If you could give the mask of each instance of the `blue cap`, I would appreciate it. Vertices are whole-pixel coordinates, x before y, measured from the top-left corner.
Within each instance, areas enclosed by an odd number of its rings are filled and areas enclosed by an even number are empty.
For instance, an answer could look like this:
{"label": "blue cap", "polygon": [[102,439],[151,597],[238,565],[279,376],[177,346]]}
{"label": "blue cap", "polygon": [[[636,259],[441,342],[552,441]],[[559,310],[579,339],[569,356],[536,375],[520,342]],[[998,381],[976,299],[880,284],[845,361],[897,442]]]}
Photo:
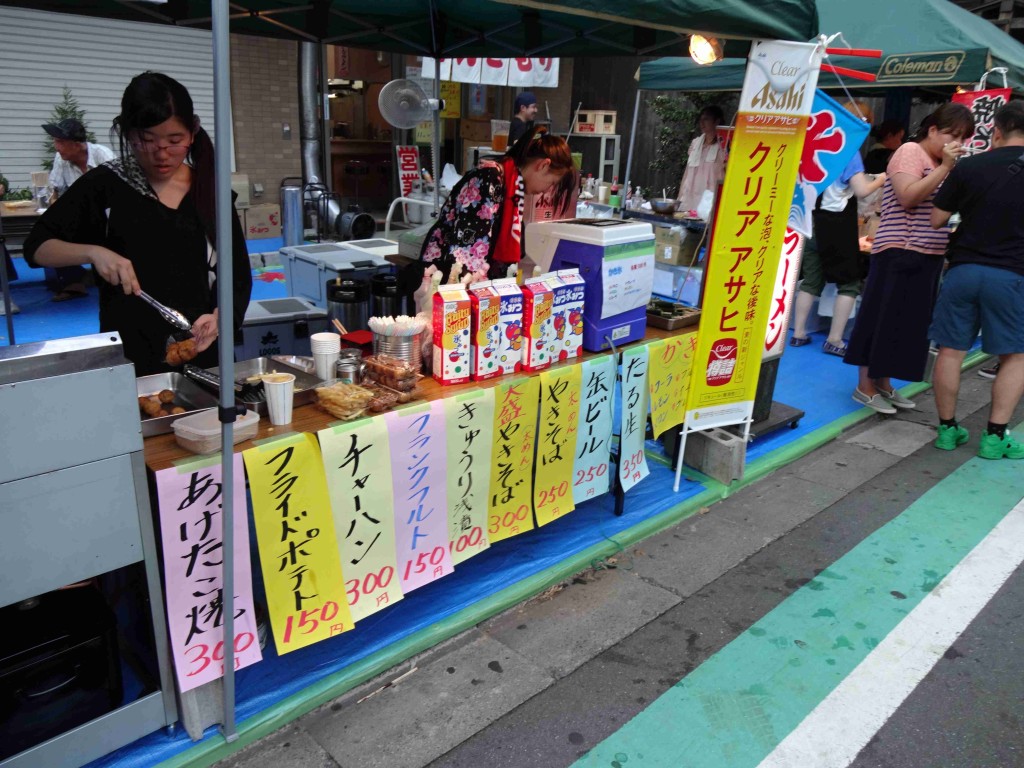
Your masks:
{"label": "blue cap", "polygon": [[518,113],[521,108],[536,104],[537,104],[537,97],[531,92],[525,91],[516,96],[514,107],[514,113]]}

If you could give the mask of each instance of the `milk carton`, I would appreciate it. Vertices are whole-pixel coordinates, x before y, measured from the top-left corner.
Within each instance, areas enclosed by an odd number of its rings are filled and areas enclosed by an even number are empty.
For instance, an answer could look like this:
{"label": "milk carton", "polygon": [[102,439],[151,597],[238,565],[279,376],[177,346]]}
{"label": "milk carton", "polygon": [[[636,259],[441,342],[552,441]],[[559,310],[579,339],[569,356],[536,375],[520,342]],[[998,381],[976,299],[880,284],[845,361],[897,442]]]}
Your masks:
{"label": "milk carton", "polygon": [[500,318],[501,298],[489,280],[469,286],[471,306],[470,372],[473,380],[478,381],[500,376],[504,372],[499,359],[501,328]]}
{"label": "milk carton", "polygon": [[553,326],[555,337],[552,355],[555,362],[574,358],[582,355],[584,297],[585,293],[585,283],[577,268],[557,271],[557,283],[554,288],[553,317]]}
{"label": "milk carton", "polygon": [[471,299],[463,285],[441,285],[433,297],[433,376],[441,385],[457,384],[469,381],[470,369]]}
{"label": "milk carton", "polygon": [[520,371],[522,367],[524,338],[523,333],[523,293],[515,278],[493,280],[491,284],[500,297],[500,329],[498,359],[502,367],[502,373],[509,374]]}
{"label": "milk carton", "polygon": [[552,364],[551,353],[555,336],[552,313],[554,295],[546,277],[542,276],[526,280],[523,285],[523,324],[524,332],[523,369],[527,371],[538,371],[546,368]]}

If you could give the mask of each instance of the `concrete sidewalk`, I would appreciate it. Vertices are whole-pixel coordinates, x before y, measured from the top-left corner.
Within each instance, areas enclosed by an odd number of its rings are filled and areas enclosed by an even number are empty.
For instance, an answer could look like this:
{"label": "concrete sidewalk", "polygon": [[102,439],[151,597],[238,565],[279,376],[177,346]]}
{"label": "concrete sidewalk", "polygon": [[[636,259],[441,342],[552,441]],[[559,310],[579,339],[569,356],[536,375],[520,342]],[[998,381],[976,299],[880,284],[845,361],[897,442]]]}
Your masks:
{"label": "concrete sidewalk", "polygon": [[[845,499],[899,463],[906,462],[888,476],[882,490],[893,505],[910,504],[921,491],[922,482],[900,482],[901,472],[943,477],[973,455],[978,430],[971,445],[957,452],[925,454],[927,463],[907,459],[934,439],[937,420],[931,391],[917,397],[918,410],[868,420],[840,438],[672,528],[623,551],[534,598],[393,669],[217,764],[225,768],[308,768],[314,766],[349,768],[419,768],[447,755],[441,764],[475,764],[450,755],[461,745],[656,620],[772,544]],[[992,384],[971,370],[963,374],[959,418],[984,423]],[[760,617],[747,617],[732,615],[728,626],[711,621],[700,629],[701,659]],[[527,764],[546,765],[528,730],[516,729],[494,735]],[[857,515],[865,526],[875,525],[872,509],[851,504],[843,513]],[[618,701],[605,702],[610,721],[622,717]],[[671,685],[680,671],[673,667],[657,683]],[[579,733],[568,733],[568,741],[579,748],[584,739]],[[687,647],[697,644],[697,634],[684,638]],[[683,673],[701,663],[695,656]],[[564,759],[552,757],[550,765],[566,764]]]}

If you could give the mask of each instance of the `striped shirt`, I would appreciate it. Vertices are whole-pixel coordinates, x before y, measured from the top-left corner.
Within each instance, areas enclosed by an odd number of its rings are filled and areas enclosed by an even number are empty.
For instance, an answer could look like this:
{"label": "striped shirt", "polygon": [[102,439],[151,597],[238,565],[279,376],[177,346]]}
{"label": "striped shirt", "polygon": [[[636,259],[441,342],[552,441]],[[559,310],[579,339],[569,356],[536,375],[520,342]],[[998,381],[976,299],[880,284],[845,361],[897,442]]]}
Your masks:
{"label": "striped shirt", "polygon": [[946,250],[950,231],[948,227],[933,229],[930,224],[930,215],[933,208],[933,200],[941,184],[923,201],[913,208],[906,209],[898,201],[892,182],[896,173],[906,173],[918,179],[924,178],[936,168],[936,163],[918,143],[911,142],[903,145],[895,152],[888,165],[881,207],[881,221],[872,246],[872,253],[876,254],[891,248],[900,248],[930,255],[943,255]]}

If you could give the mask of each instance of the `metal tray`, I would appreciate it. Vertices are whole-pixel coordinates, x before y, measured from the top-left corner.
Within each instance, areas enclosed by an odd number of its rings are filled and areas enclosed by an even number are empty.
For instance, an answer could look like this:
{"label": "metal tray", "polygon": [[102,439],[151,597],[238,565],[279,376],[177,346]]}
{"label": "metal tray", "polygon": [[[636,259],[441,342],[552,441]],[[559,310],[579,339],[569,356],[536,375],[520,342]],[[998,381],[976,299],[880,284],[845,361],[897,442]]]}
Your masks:
{"label": "metal tray", "polygon": [[174,372],[167,372],[137,378],[137,393],[141,398],[154,395],[165,389],[175,392],[175,403],[185,408],[186,412],[182,414],[169,415],[152,418],[143,418],[143,413],[139,411],[143,438],[173,432],[172,424],[181,417],[217,406],[217,398],[180,373]]}
{"label": "metal tray", "polygon": [[[236,362],[234,366],[234,382],[245,383],[248,378],[273,371],[292,373],[296,376],[293,406],[298,406],[313,402],[316,398],[315,393],[315,387],[319,385],[320,381],[314,374],[307,372],[300,368],[290,365],[279,358],[260,357],[251,360]],[[265,401],[254,403],[245,403],[248,408],[253,409],[263,416],[267,416],[267,406]],[[220,372],[219,367],[213,367],[206,370],[219,376]]]}

